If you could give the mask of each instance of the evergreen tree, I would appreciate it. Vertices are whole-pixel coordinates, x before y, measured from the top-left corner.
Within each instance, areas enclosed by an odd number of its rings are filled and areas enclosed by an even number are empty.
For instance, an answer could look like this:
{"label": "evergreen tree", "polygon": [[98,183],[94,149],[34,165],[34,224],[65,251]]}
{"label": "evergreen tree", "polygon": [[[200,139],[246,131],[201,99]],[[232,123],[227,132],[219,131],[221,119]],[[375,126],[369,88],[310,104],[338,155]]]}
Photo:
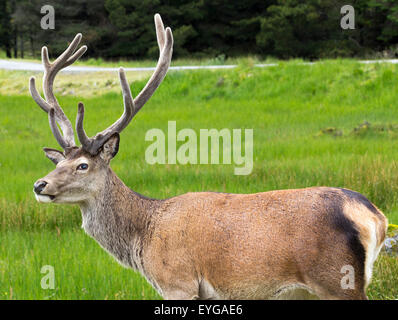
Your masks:
{"label": "evergreen tree", "polygon": [[308,59],[343,56],[362,56],[392,48],[398,52],[398,3],[394,0],[354,0],[350,3],[355,9],[355,30],[343,30],[340,26],[341,15],[340,8],[347,3],[343,0],[201,0],[197,1],[189,0],[52,0],[49,4],[55,7],[55,30],[41,30],[40,25],[42,0],[0,0],[0,45],[10,57],[13,46],[15,57],[19,50],[21,57],[28,53],[34,56],[39,55],[41,46],[48,45],[52,56],[59,55],[78,31],[84,34],[83,42],[90,48],[84,57],[123,58],[156,58],[158,52],[153,19],[153,15],[157,12],[161,14],[165,24],[172,27],[174,38],[174,57],[215,57],[219,55],[224,57],[253,54],[283,58],[301,57]]}
{"label": "evergreen tree", "polygon": [[0,42],[1,46],[6,52],[7,57],[11,59],[11,22],[10,7],[8,1],[4,0],[0,0]]}

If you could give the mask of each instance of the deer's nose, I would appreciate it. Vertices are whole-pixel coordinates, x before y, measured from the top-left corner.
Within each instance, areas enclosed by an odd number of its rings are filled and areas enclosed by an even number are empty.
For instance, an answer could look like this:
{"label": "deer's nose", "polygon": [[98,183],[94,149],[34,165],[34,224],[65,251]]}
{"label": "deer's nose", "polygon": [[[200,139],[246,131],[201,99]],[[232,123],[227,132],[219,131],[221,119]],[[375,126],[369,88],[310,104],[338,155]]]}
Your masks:
{"label": "deer's nose", "polygon": [[47,182],[42,180],[37,181],[34,185],[34,191],[36,194],[40,194],[43,189],[44,189],[47,184]]}

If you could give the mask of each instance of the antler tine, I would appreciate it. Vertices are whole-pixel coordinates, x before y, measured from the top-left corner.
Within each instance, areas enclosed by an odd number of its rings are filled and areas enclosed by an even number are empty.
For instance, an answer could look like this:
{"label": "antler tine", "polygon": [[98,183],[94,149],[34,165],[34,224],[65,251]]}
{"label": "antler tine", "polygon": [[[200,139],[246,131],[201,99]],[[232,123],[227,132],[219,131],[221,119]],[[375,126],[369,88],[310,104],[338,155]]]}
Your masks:
{"label": "antler tine", "polygon": [[123,68],[119,68],[119,74],[120,82],[122,89],[124,105],[124,111],[121,117],[112,125],[105,130],[99,133],[93,138],[89,138],[86,134],[83,126],[84,112],[84,107],[83,103],[79,103],[77,116],[76,123],[76,131],[79,139],[84,149],[92,154],[97,154],[103,143],[107,141],[111,135],[112,135],[116,132],[121,132],[130,122],[134,114],[135,108],[134,101],[132,97],[131,91]]}
{"label": "antler tine", "polygon": [[165,29],[161,18],[159,14],[156,14],[154,18],[155,22],[158,44],[160,53],[158,62],[154,72],[148,82],[143,89],[135,99],[132,98],[131,91],[127,80],[123,68],[119,68],[119,76],[123,94],[124,106],[124,113],[116,122],[106,129],[96,135],[92,138],[88,138],[83,128],[84,108],[82,104],[79,104],[76,125],[76,130],[80,141],[84,149],[94,155],[98,153],[99,150],[109,137],[115,133],[120,133],[131,121],[134,116],[148,100],[153,94],[164,78],[170,65],[172,53],[173,41],[172,33],[170,28]]}
{"label": "antler tine", "polygon": [[155,22],[156,32],[159,49],[161,52],[163,48],[165,40],[165,31],[163,23],[160,15],[159,14],[155,14],[154,18]]}
{"label": "antler tine", "polygon": [[48,113],[49,122],[51,130],[53,133],[57,141],[63,149],[65,149],[69,147],[69,145],[67,145],[60,132],[55,119],[55,109],[53,108],[52,107]]}
{"label": "antler tine", "polygon": [[100,133],[104,135],[107,132],[120,132],[128,125],[132,118],[134,114],[135,110],[135,105],[134,100],[132,97],[131,91],[123,68],[119,68],[119,78],[122,90],[124,106],[124,112],[122,116],[112,125],[107,129]]}
{"label": "antler tine", "polygon": [[31,77],[30,80],[29,87],[31,95],[34,100],[44,111],[48,113],[51,108],[51,107],[41,96],[38,92],[36,88],[35,79],[35,77]]}
{"label": "antler tine", "polygon": [[[57,70],[56,71],[54,75],[55,76],[58,71],[70,64],[71,63],[68,63],[69,59],[74,55],[76,49],[80,43],[82,38],[82,34],[78,33],[72,41],[68,47],[51,65],[52,68]],[[79,50],[85,48],[83,54],[87,48],[86,46],[82,46]]]}
{"label": "antler tine", "polygon": [[173,40],[172,31],[168,26],[165,30],[160,16],[161,15],[157,14],[155,16],[155,22],[157,34],[158,43],[160,50],[160,54],[159,58],[158,63],[155,70],[147,84],[134,100],[136,108],[135,113],[137,113],[149,99],[153,94],[164,78],[167,72],[170,65],[172,54]]}
{"label": "antler tine", "polygon": [[[72,125],[60,106],[53,92],[53,85],[55,77],[59,71],[73,63],[83,55],[87,49],[87,47],[83,46],[76,51],[76,49],[80,43],[82,36],[79,32],[75,37],[66,50],[52,63],[50,62],[47,47],[42,47],[42,62],[44,67],[43,88],[45,100],[44,100],[37,90],[34,76],[30,80],[30,91],[34,100],[43,110],[49,114],[50,124],[51,129],[56,139],[61,146],[64,149],[76,146],[74,139],[74,134]],[[56,122],[60,125],[63,135],[63,137],[59,131]],[[50,112],[53,112],[53,117],[51,117]]]}
{"label": "antler tine", "polygon": [[44,46],[43,45],[41,54],[42,58],[42,62],[45,69],[45,70],[49,68],[50,68],[51,64],[50,60],[49,59],[48,50],[46,46]]}
{"label": "antler tine", "polygon": [[129,124],[133,117],[136,109],[134,100],[131,93],[130,87],[128,82],[123,68],[119,68],[119,78],[122,90],[124,106],[124,111],[122,115],[115,123],[105,130],[95,136],[99,138],[95,140],[93,147],[97,148],[101,147],[104,142],[113,134],[116,132],[120,133],[125,127]]}
{"label": "antler tine", "polygon": [[77,34],[68,47],[53,63],[50,63],[48,56],[48,51],[46,47],[42,47],[42,59],[45,70],[45,75],[43,79],[43,87],[45,98],[51,102],[55,102],[57,104],[57,100],[53,93],[53,83],[56,76],[59,71],[68,66],[79,58],[87,50],[87,46],[82,46],[79,50],[75,52],[75,51],[81,40],[82,36],[81,33]]}
{"label": "antler tine", "polygon": [[92,139],[89,138],[86,133],[83,126],[84,114],[84,104],[81,102],[79,102],[78,107],[78,111],[76,119],[76,130],[78,138],[82,145],[85,150],[91,150],[92,143]]}

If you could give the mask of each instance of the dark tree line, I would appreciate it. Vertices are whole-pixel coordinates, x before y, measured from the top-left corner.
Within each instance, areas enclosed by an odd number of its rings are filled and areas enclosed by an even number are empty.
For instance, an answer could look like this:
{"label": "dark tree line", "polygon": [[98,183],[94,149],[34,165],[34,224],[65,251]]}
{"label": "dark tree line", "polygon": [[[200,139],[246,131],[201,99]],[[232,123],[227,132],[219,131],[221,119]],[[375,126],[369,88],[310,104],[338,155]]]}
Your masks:
{"label": "dark tree line", "polygon": [[[362,56],[384,51],[393,56],[398,49],[398,0],[353,0],[349,2],[355,9],[355,30],[343,30],[340,26],[341,14],[340,9],[348,1],[332,0],[195,0],[60,0],[56,1],[30,0],[0,0],[0,45],[9,57],[39,56],[41,45],[48,44],[54,54],[58,54],[77,32],[82,32],[89,49],[87,56],[110,59],[117,58],[154,58],[157,54],[157,47],[153,22],[153,14],[159,11],[166,25],[172,26],[175,41],[174,56],[183,57],[214,57],[219,55],[230,56],[253,54],[283,58],[300,57],[310,59],[341,56]],[[43,5],[52,5],[55,10],[55,30],[42,30],[39,23],[44,15],[39,12]]]}

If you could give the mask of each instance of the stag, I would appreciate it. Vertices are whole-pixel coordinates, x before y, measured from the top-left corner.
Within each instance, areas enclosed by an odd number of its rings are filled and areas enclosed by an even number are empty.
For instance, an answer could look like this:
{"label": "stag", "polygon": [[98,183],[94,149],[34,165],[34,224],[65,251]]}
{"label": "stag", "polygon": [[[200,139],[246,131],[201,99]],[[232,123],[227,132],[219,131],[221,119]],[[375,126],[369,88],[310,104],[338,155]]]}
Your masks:
{"label": "stag", "polygon": [[[44,100],[37,91],[34,78],[30,78],[30,91],[34,100],[48,115],[51,130],[63,151],[44,147],[45,155],[56,164],[56,169],[34,183],[34,192],[38,202],[77,204],[81,208],[83,229],[123,265],[138,270],[164,299],[367,299],[366,289],[371,280],[373,266],[386,236],[387,220],[381,211],[361,194],[347,189],[324,187],[272,191],[253,194],[234,194],[211,192],[192,192],[166,199],[153,199],[134,192],[124,184],[110,168],[110,162],[118,152],[121,132],[153,94],[165,76],[171,61],[173,41],[171,28],[164,28],[161,18],[157,13],[155,23],[160,55],[156,69],[143,89],[134,100],[124,71],[120,67],[119,74],[124,104],[124,113],[114,124],[90,138],[83,128],[84,106],[79,102],[75,130],[82,146],[75,145],[73,128],[53,93],[53,85],[56,74],[82,56],[87,48],[83,46],[77,50],[82,37],[79,33],[63,53],[51,64],[46,46],[42,50],[42,59],[45,71],[43,82]],[[346,269],[353,271],[353,284],[343,285]]]}

